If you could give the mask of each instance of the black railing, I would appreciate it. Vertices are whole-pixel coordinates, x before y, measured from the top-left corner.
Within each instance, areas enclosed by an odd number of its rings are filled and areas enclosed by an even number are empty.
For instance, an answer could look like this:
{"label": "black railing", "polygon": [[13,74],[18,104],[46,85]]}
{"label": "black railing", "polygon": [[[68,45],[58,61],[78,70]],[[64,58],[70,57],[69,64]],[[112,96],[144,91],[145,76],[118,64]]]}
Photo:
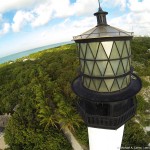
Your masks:
{"label": "black railing", "polygon": [[93,36],[93,38],[96,37],[94,38],[99,37],[107,37],[122,36],[133,36],[133,32],[125,32],[121,31],[119,32],[106,32],[96,33],[84,34],[76,36],[73,37],[74,40],[76,40],[79,38],[80,39],[85,39],[91,36]]}
{"label": "black railing", "polygon": [[119,116],[115,117],[111,116],[103,116],[93,115],[89,114],[86,112],[85,111],[79,103],[78,102],[77,106],[80,114],[87,125],[87,126],[92,127],[105,128],[116,129],[122,125],[128,120],[135,115],[136,107],[136,105],[134,105],[127,111],[123,114]]}

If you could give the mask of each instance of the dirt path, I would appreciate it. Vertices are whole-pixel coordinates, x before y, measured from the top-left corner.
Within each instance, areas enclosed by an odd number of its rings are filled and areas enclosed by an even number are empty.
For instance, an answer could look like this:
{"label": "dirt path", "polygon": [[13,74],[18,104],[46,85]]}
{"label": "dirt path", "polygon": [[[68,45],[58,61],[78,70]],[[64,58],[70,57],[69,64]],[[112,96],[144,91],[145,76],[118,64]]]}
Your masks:
{"label": "dirt path", "polygon": [[82,146],[80,144],[76,139],[73,134],[72,134],[68,128],[64,128],[66,129],[62,129],[63,132],[72,146],[73,150],[85,150],[88,148],[85,148]]}
{"label": "dirt path", "polygon": [[4,133],[0,133],[0,150],[3,150],[8,147],[5,143],[4,138]]}

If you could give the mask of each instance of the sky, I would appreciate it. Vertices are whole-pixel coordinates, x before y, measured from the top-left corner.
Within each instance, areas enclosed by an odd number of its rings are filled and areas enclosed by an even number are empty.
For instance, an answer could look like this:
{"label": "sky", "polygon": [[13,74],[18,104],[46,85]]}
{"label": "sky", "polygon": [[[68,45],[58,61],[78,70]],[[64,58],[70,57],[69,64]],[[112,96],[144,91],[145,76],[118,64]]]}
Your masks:
{"label": "sky", "polygon": [[[93,15],[98,9],[98,0],[0,0],[0,58],[8,55],[27,50],[34,48],[48,45],[61,42],[71,41],[74,36],[78,35],[88,30],[96,25],[96,19]],[[107,23],[112,26],[114,26],[127,31],[134,32],[134,35],[142,35],[150,36],[150,9],[149,4],[150,0],[100,0],[102,9],[108,12],[107,19]]]}

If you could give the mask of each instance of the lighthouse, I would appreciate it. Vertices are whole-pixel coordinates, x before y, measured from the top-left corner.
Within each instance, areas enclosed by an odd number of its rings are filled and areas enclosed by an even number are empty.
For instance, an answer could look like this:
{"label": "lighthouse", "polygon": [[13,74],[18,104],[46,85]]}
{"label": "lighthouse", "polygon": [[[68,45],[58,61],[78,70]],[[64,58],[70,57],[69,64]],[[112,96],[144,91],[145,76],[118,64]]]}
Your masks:
{"label": "lighthouse", "polygon": [[133,69],[131,65],[131,49],[130,42],[133,37],[133,33],[122,30],[107,24],[107,20],[106,16],[109,12],[103,11],[99,2],[99,7],[98,11],[94,14],[97,20],[97,25],[80,35],[74,36],[73,38],[77,46],[78,54],[80,65],[80,75],[74,80],[72,84],[72,88],[75,93],[79,98],[79,100],[77,104],[79,113],[82,117],[88,128],[89,140],[89,144],[90,150],[106,150],[116,150],[120,148],[124,129],[124,124],[129,120],[135,115],[136,111],[137,102],[136,95],[140,90],[142,86],[140,78],[135,74],[133,73]]}

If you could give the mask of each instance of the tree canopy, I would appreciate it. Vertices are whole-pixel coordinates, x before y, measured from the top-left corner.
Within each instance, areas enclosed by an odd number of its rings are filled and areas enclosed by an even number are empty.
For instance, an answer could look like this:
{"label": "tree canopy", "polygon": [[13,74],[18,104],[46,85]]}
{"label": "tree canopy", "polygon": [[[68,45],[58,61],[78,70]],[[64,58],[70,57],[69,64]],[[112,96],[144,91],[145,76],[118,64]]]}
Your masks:
{"label": "tree canopy", "polygon": [[[63,46],[54,48],[39,52],[20,59],[11,64],[7,63],[0,65],[0,114],[11,113],[12,116],[5,130],[5,139],[11,150],[49,150],[58,150],[60,149],[71,150],[71,146],[63,134],[61,128],[68,127],[82,144],[87,145],[88,143],[88,135],[86,126],[77,112],[76,107],[76,102],[78,99],[72,91],[71,88],[71,84],[73,80],[78,74],[79,62],[76,53],[76,48],[75,43]],[[131,42],[133,58],[132,64],[136,72],[141,76],[146,76],[150,75],[150,66],[149,68],[150,60],[150,53],[148,53],[146,49],[150,48],[150,38],[136,38]],[[126,124],[123,145],[132,145],[136,144],[137,146],[146,145],[150,142],[149,137],[144,131],[142,127],[137,123],[133,120]],[[149,108],[149,106],[140,95],[138,98],[139,102],[138,107],[138,115],[143,116],[145,112],[144,110]],[[149,86],[148,82],[144,81],[145,86]],[[24,58],[29,59],[24,62]]]}

